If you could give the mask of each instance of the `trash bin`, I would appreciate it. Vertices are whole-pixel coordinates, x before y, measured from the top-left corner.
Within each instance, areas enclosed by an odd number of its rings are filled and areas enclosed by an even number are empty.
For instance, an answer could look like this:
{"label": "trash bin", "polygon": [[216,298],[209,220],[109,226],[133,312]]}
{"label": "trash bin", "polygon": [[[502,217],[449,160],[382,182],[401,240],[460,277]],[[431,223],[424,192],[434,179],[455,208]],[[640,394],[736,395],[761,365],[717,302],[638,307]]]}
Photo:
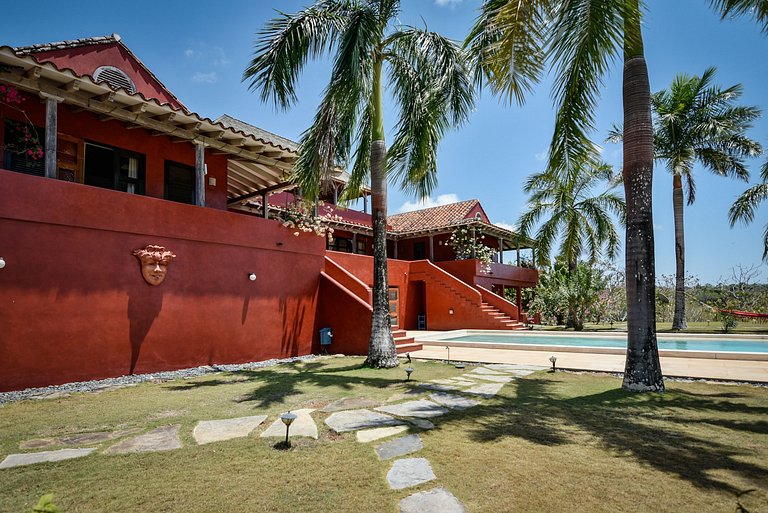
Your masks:
{"label": "trash bin", "polygon": [[327,347],[331,345],[332,341],[333,335],[331,328],[320,328],[320,340],[321,348],[323,352],[327,353]]}

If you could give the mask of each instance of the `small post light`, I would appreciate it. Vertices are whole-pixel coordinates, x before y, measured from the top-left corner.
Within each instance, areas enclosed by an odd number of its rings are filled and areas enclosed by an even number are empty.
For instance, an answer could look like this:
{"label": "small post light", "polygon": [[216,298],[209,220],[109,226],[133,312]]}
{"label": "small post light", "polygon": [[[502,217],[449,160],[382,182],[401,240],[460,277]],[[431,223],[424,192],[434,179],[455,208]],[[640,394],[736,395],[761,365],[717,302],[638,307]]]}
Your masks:
{"label": "small post light", "polygon": [[404,369],[407,375],[407,381],[411,380],[410,379],[411,374],[414,372],[414,368],[409,366]]}
{"label": "small post light", "polygon": [[285,424],[286,428],[285,446],[290,448],[289,436],[289,432],[290,426],[297,417],[297,415],[289,411],[281,415],[280,420]]}
{"label": "small post light", "polygon": [[447,351],[447,359],[449,365],[451,360],[450,357],[450,348],[449,346],[445,346],[445,347]]}
{"label": "small post light", "polygon": [[249,273],[248,278],[251,281],[255,281],[256,279],[257,278],[255,273]]}
{"label": "small post light", "polygon": [[555,372],[556,368],[557,355],[551,355],[549,358],[549,360],[552,364],[552,372]]}

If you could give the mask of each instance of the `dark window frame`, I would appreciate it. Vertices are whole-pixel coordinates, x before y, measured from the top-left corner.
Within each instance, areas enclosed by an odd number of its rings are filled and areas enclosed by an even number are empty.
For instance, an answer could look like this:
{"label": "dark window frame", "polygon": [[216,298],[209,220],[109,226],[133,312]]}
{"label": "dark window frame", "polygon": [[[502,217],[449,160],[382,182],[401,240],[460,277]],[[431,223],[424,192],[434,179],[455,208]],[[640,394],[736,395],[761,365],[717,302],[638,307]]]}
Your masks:
{"label": "dark window frame", "polygon": [[[194,205],[196,204],[197,190],[196,170],[194,166],[170,160],[165,160],[164,167],[164,199],[180,203]],[[186,191],[173,191],[172,188],[174,185],[170,176],[174,170],[189,172],[189,176],[191,184],[191,195],[180,200],[181,196],[185,196],[190,193]],[[185,184],[180,184],[183,189]]]}

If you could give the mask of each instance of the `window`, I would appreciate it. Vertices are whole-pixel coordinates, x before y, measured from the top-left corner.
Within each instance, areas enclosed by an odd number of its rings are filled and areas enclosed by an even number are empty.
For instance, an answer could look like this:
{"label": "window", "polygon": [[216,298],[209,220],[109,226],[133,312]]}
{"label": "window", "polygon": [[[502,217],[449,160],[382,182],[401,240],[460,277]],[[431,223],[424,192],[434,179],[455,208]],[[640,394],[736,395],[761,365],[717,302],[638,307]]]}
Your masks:
{"label": "window", "polygon": [[357,241],[357,254],[367,255],[367,241],[364,239],[358,238]]}
{"label": "window", "polygon": [[340,237],[334,237],[332,242],[329,241],[327,244],[327,249],[340,252],[352,253],[352,239]]}
{"label": "window", "polygon": [[145,168],[143,155],[138,154],[115,148],[108,147],[86,142],[85,149],[84,184],[89,185],[143,195],[145,191]]}
{"label": "window", "polygon": [[[3,146],[3,168],[9,170],[37,176],[45,176],[44,139],[45,132],[43,128],[32,126],[24,122],[6,119]],[[32,140],[39,141],[39,145],[28,141]]]}
{"label": "window", "polygon": [[196,175],[194,167],[169,161],[165,161],[165,165],[164,198],[172,201],[194,205],[196,198]]}
{"label": "window", "polygon": [[425,259],[426,255],[426,243],[423,241],[419,242],[415,242],[413,248],[413,260],[421,260]]}

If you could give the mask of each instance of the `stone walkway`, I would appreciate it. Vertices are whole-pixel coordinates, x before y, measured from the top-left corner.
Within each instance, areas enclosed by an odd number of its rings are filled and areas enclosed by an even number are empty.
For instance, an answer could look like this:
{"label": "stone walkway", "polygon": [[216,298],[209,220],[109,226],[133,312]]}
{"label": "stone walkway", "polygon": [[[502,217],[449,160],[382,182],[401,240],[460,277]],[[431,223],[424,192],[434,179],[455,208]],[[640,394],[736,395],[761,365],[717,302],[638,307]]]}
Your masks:
{"label": "stone walkway", "polygon": [[[505,384],[543,368],[510,364],[498,364],[478,367],[458,377],[418,384],[424,390],[393,395],[385,406],[373,399],[351,397],[338,400],[324,407],[321,412],[331,414],[324,420],[328,428],[337,433],[355,432],[358,443],[368,443],[388,438],[372,448],[382,462],[394,460],[385,476],[391,490],[402,490],[438,480],[429,462],[424,457],[409,457],[425,447],[418,433],[404,434],[415,428],[422,431],[435,428],[434,420],[453,410],[464,410],[480,404],[479,398],[490,398],[497,394]],[[182,447],[179,425],[166,425],[142,433],[136,430],[75,434],[49,439],[29,440],[20,444],[22,449],[37,449],[65,445],[92,445],[96,446],[11,454],[0,463],[0,469],[83,457],[93,454],[120,454],[176,450]],[[198,445],[216,443],[249,436],[268,419],[267,414],[246,417],[204,420],[197,423],[191,435]],[[442,486],[431,490],[414,493],[400,501],[400,513],[466,513],[466,509],[456,497]],[[318,438],[318,428],[312,416],[313,409],[292,410],[297,416],[289,431],[290,437]],[[285,436],[285,427],[279,416],[258,436],[281,438]],[[99,453],[100,444],[118,440]]]}

